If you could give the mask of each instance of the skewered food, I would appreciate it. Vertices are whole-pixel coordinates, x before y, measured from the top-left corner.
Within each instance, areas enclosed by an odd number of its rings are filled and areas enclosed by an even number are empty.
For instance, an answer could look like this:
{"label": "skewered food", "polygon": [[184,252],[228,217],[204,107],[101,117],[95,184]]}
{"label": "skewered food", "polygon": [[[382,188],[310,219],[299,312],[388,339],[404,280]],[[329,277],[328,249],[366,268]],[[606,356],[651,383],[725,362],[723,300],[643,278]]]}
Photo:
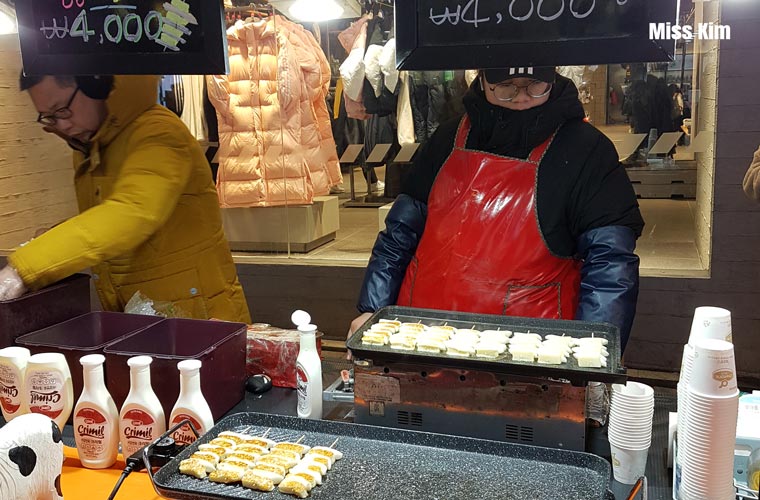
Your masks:
{"label": "skewered food", "polygon": [[291,451],[298,453],[302,456],[312,448],[306,445],[294,442],[280,442],[275,445],[272,449],[283,449]]}
{"label": "skewered food", "polygon": [[207,462],[190,458],[181,461],[179,467],[179,472],[182,474],[189,475],[201,479],[205,479],[207,475],[215,470],[215,467],[211,464]]}
{"label": "skewered food", "polygon": [[279,491],[283,493],[293,495],[299,498],[307,498],[312,488],[309,481],[298,475],[288,475],[278,486]]}
{"label": "skewered food", "polygon": [[242,481],[242,485],[247,488],[265,492],[269,492],[274,490],[275,484],[273,480],[260,473],[259,471],[249,470],[243,474]]}

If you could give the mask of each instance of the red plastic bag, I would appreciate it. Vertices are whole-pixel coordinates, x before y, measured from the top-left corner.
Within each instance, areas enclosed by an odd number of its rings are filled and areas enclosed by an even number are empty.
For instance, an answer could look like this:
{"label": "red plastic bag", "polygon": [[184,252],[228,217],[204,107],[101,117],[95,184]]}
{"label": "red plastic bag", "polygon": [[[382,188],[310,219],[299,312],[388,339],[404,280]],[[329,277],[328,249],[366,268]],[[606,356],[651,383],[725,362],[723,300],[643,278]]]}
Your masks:
{"label": "red plastic bag", "polygon": [[[247,356],[246,369],[249,376],[263,373],[270,377],[273,385],[277,387],[296,388],[296,362],[300,349],[300,339],[298,330],[288,330],[279,328],[266,324],[255,324],[248,327],[247,336]],[[317,350],[321,357],[321,332],[317,332]]]}

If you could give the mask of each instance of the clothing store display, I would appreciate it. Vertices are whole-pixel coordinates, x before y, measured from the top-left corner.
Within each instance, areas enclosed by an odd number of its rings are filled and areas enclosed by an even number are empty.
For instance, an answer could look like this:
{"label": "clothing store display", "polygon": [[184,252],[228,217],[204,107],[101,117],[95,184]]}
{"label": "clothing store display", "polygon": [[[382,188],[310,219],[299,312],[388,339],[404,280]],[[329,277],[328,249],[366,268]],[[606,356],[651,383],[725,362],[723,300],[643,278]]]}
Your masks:
{"label": "clothing store display", "polygon": [[183,75],[182,77],[184,92],[184,106],[180,117],[195,138],[199,141],[204,142],[208,142],[208,131],[206,123],[204,107],[205,87],[205,78],[201,75]]}
{"label": "clothing store display", "polygon": [[403,146],[415,143],[414,117],[411,105],[411,94],[409,76],[406,71],[400,73],[398,86],[399,88],[399,94],[397,106],[397,139],[399,144]]}
{"label": "clothing store display", "polygon": [[[326,101],[330,80],[329,66],[323,52],[310,32],[280,16],[272,16],[265,19],[237,23],[227,31],[231,75],[208,76],[208,93],[219,118],[220,152],[220,167],[217,184],[221,207],[244,207],[311,204],[314,196],[328,195],[331,187],[342,182]],[[281,148],[277,155],[269,155],[270,148]]]}
{"label": "clothing store display", "polygon": [[672,116],[673,102],[667,86],[662,78],[649,74],[644,79],[634,80],[628,90],[623,109],[624,115],[629,116],[634,133],[649,133],[652,128],[657,130],[658,136],[665,132],[670,132],[675,130]]}
{"label": "clothing store display", "polygon": [[364,59],[365,77],[367,82],[364,84],[369,83],[375,98],[379,98],[382,92],[384,85],[384,76],[381,68],[379,59],[384,47],[382,45],[372,44],[367,47]]}
{"label": "clothing store display", "polygon": [[555,70],[558,74],[565,77],[569,79],[574,83],[577,88],[579,88],[583,85],[584,79],[585,66],[560,66]]}
{"label": "clothing store display", "polygon": [[362,94],[365,76],[364,57],[366,50],[367,38],[368,16],[364,16],[338,35],[340,43],[349,55],[340,67],[340,75],[344,82],[344,96],[347,114],[351,118],[365,120],[368,116],[362,100]]}
{"label": "clothing store display", "polygon": [[392,93],[395,93],[399,78],[399,70],[396,69],[396,39],[391,37],[385,45],[379,58],[379,62],[384,78],[384,84],[386,89]]}

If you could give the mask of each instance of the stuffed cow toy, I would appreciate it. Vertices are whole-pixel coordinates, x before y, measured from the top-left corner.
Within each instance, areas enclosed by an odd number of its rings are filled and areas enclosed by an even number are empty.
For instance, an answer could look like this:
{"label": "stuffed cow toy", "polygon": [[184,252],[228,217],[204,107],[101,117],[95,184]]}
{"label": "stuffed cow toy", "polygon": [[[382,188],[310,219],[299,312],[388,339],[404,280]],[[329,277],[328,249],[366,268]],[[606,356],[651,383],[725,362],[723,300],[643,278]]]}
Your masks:
{"label": "stuffed cow toy", "polygon": [[0,500],[63,500],[60,485],[61,473],[64,459],[62,437],[59,427],[48,417],[38,414],[28,414],[17,417],[0,429]]}

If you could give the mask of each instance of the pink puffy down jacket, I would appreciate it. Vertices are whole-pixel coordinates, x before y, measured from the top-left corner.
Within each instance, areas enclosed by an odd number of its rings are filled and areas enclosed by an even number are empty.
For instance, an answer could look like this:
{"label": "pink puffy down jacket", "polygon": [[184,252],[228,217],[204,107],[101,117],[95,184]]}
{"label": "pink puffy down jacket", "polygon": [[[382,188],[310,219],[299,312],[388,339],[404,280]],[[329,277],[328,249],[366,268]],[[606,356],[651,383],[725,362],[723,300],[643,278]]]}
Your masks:
{"label": "pink puffy down jacket", "polygon": [[328,194],[330,187],[342,182],[336,149],[325,98],[329,89],[330,73],[328,62],[313,35],[302,27],[279,16],[274,16],[269,19],[236,24],[227,31],[229,49],[230,75],[208,76],[208,93],[219,119],[220,166],[216,187],[222,208],[311,204],[314,197]]}

